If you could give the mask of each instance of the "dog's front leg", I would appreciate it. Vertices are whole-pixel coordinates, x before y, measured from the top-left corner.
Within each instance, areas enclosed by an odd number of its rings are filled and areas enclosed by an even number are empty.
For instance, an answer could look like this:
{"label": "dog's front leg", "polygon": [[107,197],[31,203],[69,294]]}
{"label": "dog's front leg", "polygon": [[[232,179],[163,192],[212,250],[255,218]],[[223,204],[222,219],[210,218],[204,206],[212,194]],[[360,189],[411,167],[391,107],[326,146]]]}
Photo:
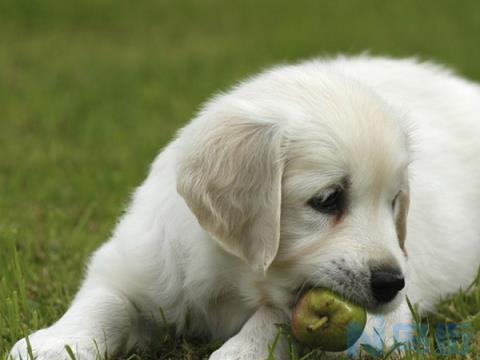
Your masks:
{"label": "dog's front leg", "polygon": [[[210,360],[262,360],[267,358],[269,354],[269,347],[274,341],[279,331],[275,324],[284,323],[288,320],[285,314],[279,310],[264,306],[257,310],[254,314],[244,325],[239,333],[231,338],[220,348],[210,356]],[[278,342],[275,347],[274,354],[276,359],[285,359],[287,351],[287,345],[284,338],[280,337]]]}
{"label": "dog's front leg", "polygon": [[[125,296],[113,289],[90,285],[83,288],[77,295],[72,305],[59,321],[48,328],[37,331],[28,337],[35,360],[59,360],[70,359],[65,347],[67,344],[71,348],[77,359],[86,360],[92,360],[103,357],[107,353],[112,355],[122,351],[131,341],[132,324],[135,320],[136,312],[133,306]],[[28,347],[26,339],[21,339],[12,349],[10,355],[12,359],[30,359]]]}

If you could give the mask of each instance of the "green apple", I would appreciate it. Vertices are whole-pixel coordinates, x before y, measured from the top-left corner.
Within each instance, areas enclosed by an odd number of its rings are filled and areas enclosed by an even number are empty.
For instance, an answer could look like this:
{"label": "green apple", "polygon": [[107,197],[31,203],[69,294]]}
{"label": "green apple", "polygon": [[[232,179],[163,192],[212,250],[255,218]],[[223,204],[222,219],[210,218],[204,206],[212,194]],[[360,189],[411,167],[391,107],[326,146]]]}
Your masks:
{"label": "green apple", "polygon": [[293,310],[292,323],[292,330],[294,335],[301,344],[314,348],[320,348],[326,351],[336,352],[348,349],[361,335],[366,323],[366,313],[365,309],[346,300],[329,290],[320,288],[315,288],[305,293],[300,299]]}

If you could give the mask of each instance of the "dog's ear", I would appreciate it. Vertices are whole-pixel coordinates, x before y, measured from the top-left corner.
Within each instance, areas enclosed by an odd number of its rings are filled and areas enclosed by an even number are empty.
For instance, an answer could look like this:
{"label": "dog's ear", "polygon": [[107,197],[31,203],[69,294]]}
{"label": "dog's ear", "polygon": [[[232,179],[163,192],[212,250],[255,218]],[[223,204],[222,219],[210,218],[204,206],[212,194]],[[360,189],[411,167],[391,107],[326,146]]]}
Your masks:
{"label": "dog's ear", "polygon": [[282,136],[278,124],[247,119],[241,114],[233,114],[228,111],[222,114],[205,112],[202,119],[196,119],[194,131],[186,128],[183,135],[190,131],[189,143],[184,149],[184,155],[180,158],[177,176],[177,190],[197,218],[202,227],[214,238],[223,249],[247,262],[256,270],[265,272],[276,256],[279,244],[280,230],[281,186],[283,168],[282,153]]}
{"label": "dog's ear", "polygon": [[406,191],[402,191],[399,195],[398,200],[398,210],[396,216],[395,225],[400,247],[406,255],[405,243],[407,232],[407,218],[409,206],[409,194],[408,190]]}

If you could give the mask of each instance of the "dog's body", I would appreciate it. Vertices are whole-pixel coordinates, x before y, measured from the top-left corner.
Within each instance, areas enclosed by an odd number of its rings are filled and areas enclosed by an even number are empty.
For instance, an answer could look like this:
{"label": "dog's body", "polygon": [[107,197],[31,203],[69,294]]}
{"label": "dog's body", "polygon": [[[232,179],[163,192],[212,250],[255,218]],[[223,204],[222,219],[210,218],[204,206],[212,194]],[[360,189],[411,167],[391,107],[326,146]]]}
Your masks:
{"label": "dog's body", "polygon": [[[137,189],[132,203],[109,241],[96,252],[91,261],[88,274],[70,309],[55,325],[29,336],[37,359],[65,359],[64,345],[69,343],[82,359],[94,359],[96,352],[122,353],[135,344],[146,344],[149,319],[161,320],[160,309],[179,332],[228,341],[211,356],[216,359],[259,359],[264,357],[277,331],[275,323],[288,322],[293,304],[303,289],[313,286],[328,287],[368,308],[370,333],[381,314],[386,314],[384,338],[392,339],[394,324],[409,324],[410,316],[404,299],[405,294],[424,311],[432,310],[437,301],[471,283],[480,263],[480,108],[480,88],[436,66],[405,60],[359,57],[315,61],[273,69],[212,100],[157,157],[145,182]],[[394,291],[372,288],[377,274],[396,274]],[[12,351],[14,360],[27,353],[25,340],[20,340]],[[398,284],[404,273],[406,286]],[[282,345],[276,352],[281,357]]]}

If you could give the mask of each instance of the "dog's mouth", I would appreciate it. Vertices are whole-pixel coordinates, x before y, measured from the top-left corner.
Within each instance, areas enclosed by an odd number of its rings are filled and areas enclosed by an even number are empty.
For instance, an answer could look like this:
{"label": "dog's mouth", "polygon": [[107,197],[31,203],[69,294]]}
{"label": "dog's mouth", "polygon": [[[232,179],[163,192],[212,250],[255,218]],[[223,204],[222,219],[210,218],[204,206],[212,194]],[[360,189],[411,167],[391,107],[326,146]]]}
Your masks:
{"label": "dog's mouth", "polygon": [[353,288],[345,286],[345,284],[338,284],[334,286],[325,286],[309,283],[305,283],[298,287],[293,291],[290,304],[290,308],[293,309],[303,297],[310,291],[314,289],[322,288],[330,291],[339,298],[347,301],[364,308],[370,313],[375,314],[385,314],[394,310],[398,305],[398,297],[387,303],[378,302],[372,295],[369,290],[358,287]]}
{"label": "dog's mouth", "polygon": [[293,309],[303,297],[304,295],[313,289],[317,288],[319,287],[308,283],[305,283],[295,289],[292,293],[291,299],[292,299],[290,302],[289,307]]}
{"label": "dog's mouth", "polygon": [[332,289],[331,287],[321,286],[310,284],[305,284],[296,289],[293,293],[293,300],[291,303],[291,308],[295,307],[298,303],[306,294],[315,289],[324,289],[332,293],[332,295],[339,298],[339,299],[348,301],[357,305],[365,308],[370,307],[371,304],[363,302],[364,301],[359,301],[360,299],[354,297],[348,296],[337,290]]}

